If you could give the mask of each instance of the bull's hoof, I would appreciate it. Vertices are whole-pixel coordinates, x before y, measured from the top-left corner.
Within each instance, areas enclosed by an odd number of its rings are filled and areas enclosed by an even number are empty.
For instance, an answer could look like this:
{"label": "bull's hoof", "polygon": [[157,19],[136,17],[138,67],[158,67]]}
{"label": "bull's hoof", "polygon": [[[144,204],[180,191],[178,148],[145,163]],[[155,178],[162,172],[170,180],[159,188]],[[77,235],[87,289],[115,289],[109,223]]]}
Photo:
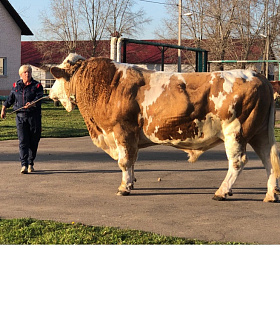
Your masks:
{"label": "bull's hoof", "polygon": [[275,187],[273,191],[274,191],[273,193],[269,192],[267,192],[265,197],[263,201],[266,202],[271,202],[273,203],[278,202],[279,198],[277,192],[276,194],[278,187]]}
{"label": "bull's hoof", "polygon": [[280,195],[280,189],[277,187],[274,188],[274,193],[278,195]]}
{"label": "bull's hoof", "polygon": [[132,183],[131,184],[129,188],[132,190],[133,188],[134,190],[134,183],[137,181],[136,178],[134,178]]}
{"label": "bull's hoof", "polygon": [[268,198],[267,197],[262,201],[264,202],[277,203],[278,202],[278,198],[276,195],[274,199]]}
{"label": "bull's hoof", "polygon": [[226,199],[226,198],[221,196],[215,195],[214,195],[212,199],[218,201],[225,201]]}
{"label": "bull's hoof", "polygon": [[118,190],[117,195],[120,196],[126,196],[130,195],[130,192],[121,190]]}
{"label": "bull's hoof", "polygon": [[232,190],[229,190],[228,194],[227,192],[228,196],[233,196],[233,194]]}
{"label": "bull's hoof", "polygon": [[271,200],[264,199],[263,202],[270,203],[276,203],[279,201],[277,199]]}

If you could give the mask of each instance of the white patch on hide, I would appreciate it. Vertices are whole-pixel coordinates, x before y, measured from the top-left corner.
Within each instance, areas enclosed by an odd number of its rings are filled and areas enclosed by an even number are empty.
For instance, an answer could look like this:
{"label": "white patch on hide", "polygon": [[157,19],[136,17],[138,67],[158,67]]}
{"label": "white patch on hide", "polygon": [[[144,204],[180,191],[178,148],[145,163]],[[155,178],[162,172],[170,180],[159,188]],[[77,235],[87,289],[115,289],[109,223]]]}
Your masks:
{"label": "white patch on hide", "polygon": [[164,91],[169,84],[170,83],[170,79],[173,74],[174,73],[168,73],[159,72],[155,73],[151,73],[150,76],[150,82],[149,84],[150,88],[144,91],[144,100],[142,104],[143,110],[143,116],[145,120],[148,120],[148,125],[147,123],[146,129],[146,131],[153,120],[153,118],[152,117],[148,115],[149,110],[149,106],[150,106],[157,101],[157,100]]}
{"label": "white patch on hide", "polygon": [[58,99],[67,111],[70,112],[75,108],[75,105],[72,103],[71,102],[70,98],[67,96],[64,85],[64,80],[60,79],[56,79],[56,80],[51,89],[50,88],[49,96],[51,99],[56,100]]}
{"label": "white patch on hide", "polygon": [[213,71],[213,73],[211,73],[211,80],[208,82],[211,84],[215,83],[214,82],[215,77],[216,79],[216,75]]}
{"label": "white patch on hide", "polygon": [[180,82],[181,81],[186,84],[186,82],[184,78],[182,73],[176,73],[177,78]]}
{"label": "white patch on hide", "polygon": [[122,171],[122,181],[125,182],[126,187],[129,188],[131,186],[133,178],[132,175],[132,170],[130,169],[128,170]]}
{"label": "white patch on hide", "polygon": [[216,115],[210,113],[206,115],[206,119],[200,121],[196,119],[194,121],[196,125],[197,130],[197,134],[196,139],[203,140],[201,141],[206,141],[210,139],[211,137],[216,136],[218,135],[221,130],[221,125],[220,118]]}
{"label": "white patch on hide", "polygon": [[116,145],[115,140],[114,133],[111,133],[107,134],[103,129],[103,134],[99,134],[97,138],[92,138],[93,143],[98,147],[100,148],[108,154],[115,160],[118,160],[119,156],[119,151]]}
{"label": "white patch on hide", "polygon": [[254,77],[256,74],[255,72],[251,70],[247,70],[239,69],[240,70],[225,71],[221,72],[220,75],[221,78],[224,79],[223,88],[224,91],[228,93],[232,92],[233,84],[234,84],[236,79],[239,78],[243,79],[247,81],[252,81]]}
{"label": "white patch on hide", "polygon": [[213,101],[215,106],[215,109],[216,111],[222,107],[223,103],[223,102],[226,98],[226,95],[225,95],[221,92],[220,91],[218,97],[215,97],[213,94],[210,98],[209,96],[210,101]]}
{"label": "white patch on hide", "polygon": [[156,102],[156,101],[160,96],[168,85],[169,85],[171,76],[174,74],[170,73],[156,72],[158,73],[151,73],[150,76],[150,82],[149,84],[150,88],[144,91],[144,100],[142,104],[142,105],[144,109]]}
{"label": "white patch on hide", "polygon": [[237,118],[231,122],[227,121],[229,120],[223,121],[222,125],[224,137],[224,141],[227,155],[228,159],[239,161],[241,159],[235,158],[240,156],[240,143],[236,140],[236,136],[240,133],[241,129],[241,125],[239,120]]}
{"label": "white patch on hide", "polygon": [[144,121],[144,118],[142,114],[140,112],[138,115],[138,123],[141,128],[143,121],[142,123],[142,118]]}
{"label": "white patch on hide", "polygon": [[236,115],[235,108],[236,102],[238,98],[238,95],[234,95],[233,100],[229,105],[228,108],[228,112],[232,114],[231,118],[228,120],[231,120],[233,116],[234,118]]}
{"label": "white patch on hide", "polygon": [[124,63],[120,63],[113,61],[114,64],[118,72],[122,72],[123,73],[122,76],[123,79],[126,79],[127,75],[127,71],[128,69],[133,67],[133,65]]}
{"label": "white patch on hide", "polygon": [[146,127],[146,130],[148,130],[149,126],[152,122],[153,120],[152,116],[149,116],[148,121],[148,123]]}
{"label": "white patch on hide", "polygon": [[118,153],[118,159],[119,161],[123,159],[125,159],[127,153],[126,152],[126,148],[124,146],[120,145],[117,144],[117,140],[116,142]]}
{"label": "white patch on hide", "polygon": [[232,121],[228,120],[226,120],[222,121],[222,130],[224,134],[224,136],[228,136],[237,133],[239,133],[241,129],[241,125],[239,120],[237,118]]}

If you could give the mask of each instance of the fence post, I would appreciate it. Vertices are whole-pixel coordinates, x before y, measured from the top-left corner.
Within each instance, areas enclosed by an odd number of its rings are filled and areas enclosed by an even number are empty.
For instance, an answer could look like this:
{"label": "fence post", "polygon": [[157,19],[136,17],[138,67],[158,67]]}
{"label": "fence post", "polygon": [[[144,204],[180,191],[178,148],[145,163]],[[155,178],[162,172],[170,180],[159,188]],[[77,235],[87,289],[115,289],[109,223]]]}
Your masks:
{"label": "fence post", "polygon": [[110,59],[114,60],[115,61],[116,61],[117,55],[116,48],[117,42],[117,38],[115,37],[111,37],[110,53]]}
{"label": "fence post", "polygon": [[204,51],[204,59],[203,72],[207,72],[208,58],[208,51]]}
{"label": "fence post", "polygon": [[123,39],[122,38],[118,38],[117,45],[117,60],[115,61],[120,62],[121,62],[122,43]]}

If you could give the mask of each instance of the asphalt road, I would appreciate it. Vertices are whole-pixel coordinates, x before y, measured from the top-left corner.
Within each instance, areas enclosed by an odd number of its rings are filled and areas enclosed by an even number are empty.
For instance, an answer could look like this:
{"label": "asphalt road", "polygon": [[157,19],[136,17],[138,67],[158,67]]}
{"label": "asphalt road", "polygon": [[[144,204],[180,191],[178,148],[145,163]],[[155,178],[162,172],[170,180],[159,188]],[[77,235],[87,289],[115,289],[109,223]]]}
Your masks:
{"label": "asphalt road", "polygon": [[117,196],[116,192],[121,180],[121,172],[116,162],[101,150],[94,146],[88,136],[83,138],[41,139],[34,173],[24,175],[20,174],[20,165],[18,159],[18,141],[0,141],[1,178],[0,183],[1,200],[0,218],[13,218],[32,217],[38,219],[50,219],[68,223],[77,222],[92,225],[109,226],[150,231],[162,234],[204,240],[229,241],[264,244],[280,244],[280,203],[263,203],[266,191],[266,174],[261,162],[252,150],[248,150],[249,161],[233,189],[233,196],[222,202],[213,201],[212,197],[226,175],[227,163],[223,145],[208,151],[194,164],[187,163],[187,155],[183,152],[170,147],[157,146],[141,150],[135,168],[137,182],[130,196],[125,197]]}

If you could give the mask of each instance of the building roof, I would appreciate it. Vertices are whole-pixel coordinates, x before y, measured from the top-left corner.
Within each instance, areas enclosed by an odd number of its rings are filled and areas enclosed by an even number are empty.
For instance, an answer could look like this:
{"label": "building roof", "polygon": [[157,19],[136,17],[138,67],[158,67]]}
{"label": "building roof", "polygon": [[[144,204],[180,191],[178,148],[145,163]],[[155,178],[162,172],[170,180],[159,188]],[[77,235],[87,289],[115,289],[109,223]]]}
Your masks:
{"label": "building roof", "polygon": [[[35,66],[40,67],[47,64],[60,64],[68,54],[64,41],[21,41],[21,63],[23,64],[28,63]],[[150,45],[128,43],[126,50],[126,62],[133,64],[160,64],[161,62],[163,48]],[[94,56],[101,56],[109,58],[110,56],[110,40],[98,40]],[[77,44],[76,52],[86,58],[92,57],[92,41],[78,41]],[[164,63],[169,64],[177,64],[178,53],[176,49],[168,48],[164,48]],[[195,59],[195,52],[185,51],[182,54],[182,63],[190,63],[193,57]],[[176,40],[146,40],[149,42],[176,44]],[[188,42],[182,44],[189,47],[193,46],[193,41],[189,40]]]}
{"label": "building roof", "polygon": [[[69,53],[64,41],[21,41],[21,64],[28,64],[39,67],[50,64],[61,64],[62,62]],[[78,41],[77,44],[76,52],[86,58],[92,57],[92,50],[93,50],[91,41]],[[110,57],[110,41],[108,40],[98,41],[95,56],[101,56]]]}
{"label": "building roof", "polygon": [[[39,67],[48,64],[60,64],[68,54],[64,41],[21,41],[21,63],[26,64],[27,63]],[[162,56],[162,47],[158,47],[150,45],[137,44],[133,43],[128,43],[126,53],[126,62],[134,64],[160,64]],[[92,41],[78,41],[77,44],[76,52],[86,58],[92,57]],[[110,57],[110,40],[99,40],[96,49],[94,56],[99,56]],[[178,54],[177,49],[168,48],[164,48],[164,64],[177,64]],[[226,54],[225,59],[232,60],[238,60],[242,59],[241,55],[242,49],[242,43],[237,39],[234,44],[235,50],[230,51]],[[247,60],[259,60],[262,54],[262,46],[257,42],[251,49]],[[189,64],[193,64],[195,60],[195,52],[182,50],[182,63]],[[185,40],[181,42],[183,46],[191,48],[196,46],[193,40]],[[146,41],[161,43],[176,44],[176,40],[148,40]],[[208,60],[213,60],[214,56],[209,52]],[[207,42],[205,42],[200,46],[207,49]],[[236,56],[236,52],[240,54],[240,57]]]}
{"label": "building roof", "polygon": [[21,35],[33,35],[32,31],[31,31],[19,15],[13,7],[8,0],[0,0],[0,1],[5,8],[18,26],[21,30]]}

